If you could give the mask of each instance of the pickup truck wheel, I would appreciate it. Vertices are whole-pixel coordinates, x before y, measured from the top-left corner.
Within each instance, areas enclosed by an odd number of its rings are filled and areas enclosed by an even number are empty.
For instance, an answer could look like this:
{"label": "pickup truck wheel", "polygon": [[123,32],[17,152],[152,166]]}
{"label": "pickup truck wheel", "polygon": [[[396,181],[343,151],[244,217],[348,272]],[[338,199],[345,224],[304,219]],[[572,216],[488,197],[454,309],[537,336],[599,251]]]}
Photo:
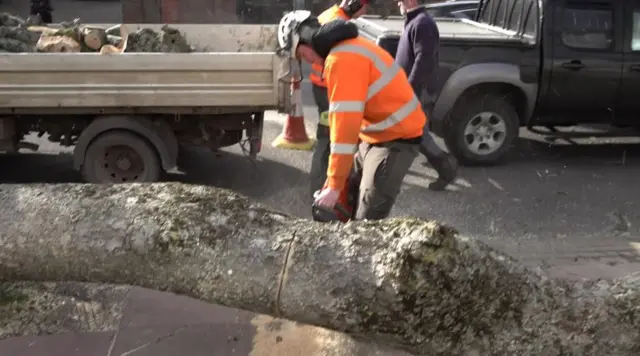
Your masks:
{"label": "pickup truck wheel", "polygon": [[498,163],[509,149],[518,134],[519,126],[519,120],[518,115],[511,103],[495,95],[482,94],[459,102],[451,112],[444,135],[445,143],[453,155],[462,163],[468,165],[484,165]]}
{"label": "pickup truck wheel", "polygon": [[82,170],[82,174],[87,182],[94,183],[118,183],[151,182],[158,181],[162,172],[161,163],[155,148],[143,138],[133,133],[125,131],[110,131],[100,135],[92,141],[87,149]]}

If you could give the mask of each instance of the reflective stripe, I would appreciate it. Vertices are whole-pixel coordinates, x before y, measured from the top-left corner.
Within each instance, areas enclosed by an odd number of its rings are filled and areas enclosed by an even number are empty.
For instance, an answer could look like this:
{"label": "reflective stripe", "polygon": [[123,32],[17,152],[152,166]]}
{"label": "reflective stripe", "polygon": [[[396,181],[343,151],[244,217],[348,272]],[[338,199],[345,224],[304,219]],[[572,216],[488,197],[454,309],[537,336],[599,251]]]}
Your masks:
{"label": "reflective stripe", "polygon": [[[362,55],[371,60],[376,68],[381,74],[380,78],[369,86],[367,96],[367,101],[369,100],[388,85],[399,73],[401,69],[394,61],[391,65],[386,65],[382,59],[374,53],[367,49],[359,46],[348,44],[333,47],[330,53],[345,52],[355,53]],[[381,132],[397,124],[413,112],[421,103],[414,94],[413,99],[404,105],[390,116],[379,122],[368,126],[360,131],[364,132]],[[362,109],[364,112],[364,105]]]}
{"label": "reflective stripe", "polygon": [[330,150],[332,154],[353,154],[356,152],[357,146],[356,144],[331,143],[330,146]]}
{"label": "reflective stripe", "polygon": [[374,53],[364,47],[348,44],[335,46],[329,53],[346,52],[359,54],[366,57],[371,60],[376,68],[381,74],[380,78],[370,85],[367,94],[367,100],[371,99],[374,96],[394,79],[401,69],[394,60],[390,65],[386,65],[382,59]]}
{"label": "reflective stripe", "polygon": [[371,85],[368,90],[367,100],[372,98],[374,96],[381,90],[385,87],[397,76],[401,69],[395,62],[392,66],[383,71],[381,77],[373,83]]}
{"label": "reflective stripe", "polygon": [[335,113],[339,112],[343,113],[348,112],[364,112],[365,107],[365,103],[361,101],[336,101],[330,103],[329,108],[329,113]]}
{"label": "reflective stripe", "polygon": [[312,67],[311,74],[315,75],[319,77],[322,77],[322,72],[317,70],[313,68]]}
{"label": "reflective stripe", "polygon": [[397,124],[403,120],[412,113],[413,113],[420,104],[419,100],[414,95],[413,99],[399,109],[395,112],[385,119],[377,123],[372,124],[361,130],[363,132],[380,132],[385,130]]}
{"label": "reflective stripe", "polygon": [[[380,78],[369,86],[366,100],[369,100],[388,85],[399,73],[401,69],[395,61],[387,66],[379,56],[367,49],[357,45],[345,44],[333,48],[330,53],[347,52],[359,54],[371,60],[381,74]],[[404,105],[388,117],[378,123],[372,124],[361,130],[361,132],[381,132],[399,123],[411,114],[420,104],[418,98],[414,95],[412,100]],[[330,112],[344,112],[347,110],[336,111],[332,110],[333,104],[350,103],[360,103],[353,101],[349,102],[345,101],[343,102],[338,102],[330,104]],[[362,111],[364,111],[364,103],[362,103]]]}

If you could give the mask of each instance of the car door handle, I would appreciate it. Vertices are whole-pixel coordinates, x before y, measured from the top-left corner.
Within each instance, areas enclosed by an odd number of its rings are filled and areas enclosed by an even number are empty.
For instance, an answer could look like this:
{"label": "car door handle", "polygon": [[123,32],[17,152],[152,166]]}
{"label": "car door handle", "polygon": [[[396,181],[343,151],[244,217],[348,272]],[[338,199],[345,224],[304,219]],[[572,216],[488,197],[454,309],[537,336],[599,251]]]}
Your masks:
{"label": "car door handle", "polygon": [[640,72],[640,65],[632,65],[628,68],[630,68],[630,71],[639,72]]}
{"label": "car door handle", "polygon": [[573,60],[575,61],[566,62],[561,65],[563,69],[564,68],[567,69],[576,70],[584,68],[584,64],[582,64],[582,62],[578,60]]}

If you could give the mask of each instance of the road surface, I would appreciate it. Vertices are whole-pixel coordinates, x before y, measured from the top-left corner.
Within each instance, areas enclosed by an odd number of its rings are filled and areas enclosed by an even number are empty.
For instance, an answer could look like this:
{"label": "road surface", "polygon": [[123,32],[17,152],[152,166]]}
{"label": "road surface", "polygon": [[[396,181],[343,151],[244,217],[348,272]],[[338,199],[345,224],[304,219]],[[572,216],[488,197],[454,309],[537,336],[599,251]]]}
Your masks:
{"label": "road surface", "polygon": [[[463,233],[479,237],[496,247],[508,252],[533,267],[544,267],[550,274],[567,278],[594,277],[609,278],[640,270],[640,197],[636,185],[640,171],[639,146],[599,143],[576,147],[566,145],[555,148],[535,137],[521,140],[507,165],[488,168],[462,168],[458,181],[446,192],[430,192],[425,188],[435,175],[421,157],[416,160],[401,192],[393,215],[412,215],[444,221],[457,227]],[[270,318],[201,303],[182,297],[135,288],[130,295],[119,332],[16,338],[0,342],[0,354],[13,356],[92,355],[111,356],[172,356],[187,352],[192,356],[208,355],[271,356],[403,355],[354,341],[345,336],[321,329],[284,322],[274,322]],[[285,117],[270,111],[267,115],[264,150],[256,162],[244,157],[236,146],[217,156],[205,151],[191,151],[183,156],[183,171],[166,175],[169,180],[231,188],[274,208],[298,216],[310,216],[307,188],[310,152],[274,149],[269,144],[280,132]],[[33,139],[45,153],[0,156],[0,182],[80,182],[80,175],[72,169],[70,152],[42,139]],[[317,117],[311,104],[309,84],[303,87],[308,133],[312,133]]]}
{"label": "road surface", "polygon": [[[440,220],[455,226],[463,233],[478,237],[530,265],[562,278],[610,278],[640,270],[640,193],[637,187],[640,174],[640,145],[613,144],[600,140],[586,140],[587,146],[551,145],[539,137],[524,132],[507,165],[485,168],[462,168],[458,181],[445,192],[430,192],[425,188],[435,175],[421,157],[415,161],[392,215],[411,215]],[[0,356],[147,356],[172,356],[186,354],[190,356],[340,356],[401,356],[405,354],[358,342],[340,334],[194,301],[187,298],[141,289],[132,289],[118,332],[110,332],[17,338],[0,341]],[[219,156],[203,151],[189,151],[182,159],[183,171],[169,174],[165,178],[169,180],[231,188],[274,208],[298,216],[309,216],[310,206],[307,189],[310,152],[273,149],[269,143],[279,134],[285,117],[272,112],[266,115],[264,150],[255,163],[245,157],[237,147],[226,150]],[[81,177],[72,168],[69,150],[34,137],[32,141],[41,144],[41,153],[6,156],[0,156],[0,183],[63,182],[79,182]],[[87,22],[118,22],[111,2],[93,1],[91,10],[79,6],[80,16]],[[302,87],[309,135],[313,133],[317,115],[311,105],[310,89],[308,83]],[[70,1],[53,2],[54,7],[70,6]],[[108,18],[90,18],[100,12],[110,14]],[[19,4],[13,0],[4,0],[6,4]]]}

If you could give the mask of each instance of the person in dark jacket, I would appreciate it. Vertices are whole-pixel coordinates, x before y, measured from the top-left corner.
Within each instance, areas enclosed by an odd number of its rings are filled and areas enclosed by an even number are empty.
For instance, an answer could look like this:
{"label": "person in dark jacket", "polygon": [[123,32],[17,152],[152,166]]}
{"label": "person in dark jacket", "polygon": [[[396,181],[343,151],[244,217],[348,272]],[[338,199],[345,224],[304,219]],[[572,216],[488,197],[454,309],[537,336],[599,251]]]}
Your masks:
{"label": "person in dark jacket", "polygon": [[[395,58],[397,62],[405,71],[416,95],[420,98],[425,112],[428,118],[431,116],[435,102],[436,82],[435,74],[438,63],[439,31],[435,21],[425,8],[419,4],[419,0],[403,0],[397,2],[401,13],[405,18],[405,27],[399,42]],[[433,190],[443,190],[455,179],[457,172],[457,162],[454,157],[439,147],[435,142],[429,131],[428,125],[425,125],[423,139],[420,150],[438,173],[439,178],[428,186]]]}
{"label": "person in dark jacket", "polygon": [[41,20],[43,24],[49,24],[53,22],[52,17],[52,13],[53,9],[51,5],[50,0],[30,0],[30,9],[29,14],[32,16],[39,15]]}

